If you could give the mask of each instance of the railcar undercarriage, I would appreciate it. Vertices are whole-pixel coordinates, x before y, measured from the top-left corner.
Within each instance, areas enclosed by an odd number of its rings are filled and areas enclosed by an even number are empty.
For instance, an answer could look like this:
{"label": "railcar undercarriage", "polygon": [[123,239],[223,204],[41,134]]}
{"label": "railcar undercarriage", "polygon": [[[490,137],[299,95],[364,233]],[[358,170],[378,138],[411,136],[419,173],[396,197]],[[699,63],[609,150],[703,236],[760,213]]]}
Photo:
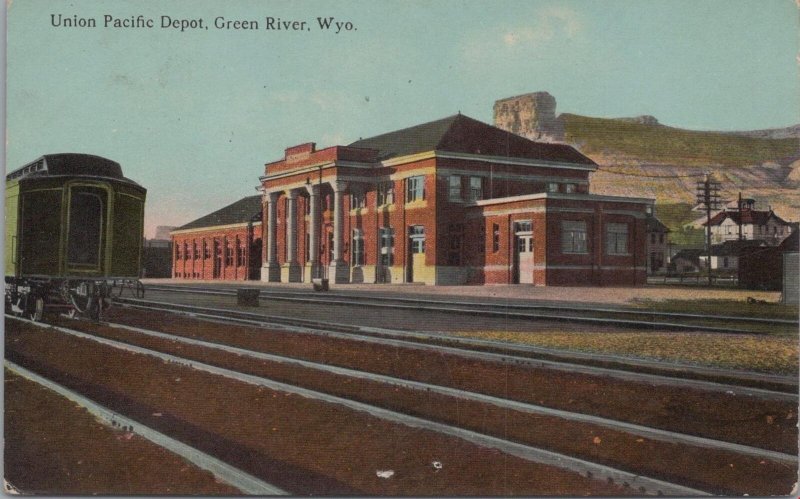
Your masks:
{"label": "railcar undercarriage", "polygon": [[63,312],[72,317],[85,317],[95,321],[100,320],[104,312],[111,307],[115,296],[122,296],[126,291],[136,298],[144,298],[144,285],[137,279],[91,279],[11,278],[7,277],[5,289],[5,309],[6,313],[28,318],[34,321],[41,321],[47,312]]}

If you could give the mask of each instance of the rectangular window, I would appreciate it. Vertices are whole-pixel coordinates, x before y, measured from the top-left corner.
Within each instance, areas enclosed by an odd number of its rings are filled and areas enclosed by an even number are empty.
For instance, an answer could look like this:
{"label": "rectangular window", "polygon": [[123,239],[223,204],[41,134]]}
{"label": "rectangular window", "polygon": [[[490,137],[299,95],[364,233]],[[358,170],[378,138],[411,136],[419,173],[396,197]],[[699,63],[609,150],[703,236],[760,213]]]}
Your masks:
{"label": "rectangular window", "polygon": [[394,181],[381,182],[383,183],[378,184],[377,189],[377,205],[379,206],[393,204],[394,202]]}
{"label": "rectangular window", "polygon": [[576,184],[568,183],[566,184],[564,184],[564,192],[567,193],[572,193],[576,192]]}
{"label": "rectangular window", "polygon": [[233,264],[233,250],[230,244],[231,243],[227,243],[225,249],[225,265],[228,266],[232,266]]}
{"label": "rectangular window", "polygon": [[500,229],[498,224],[492,224],[492,252],[498,252],[500,248]]}
{"label": "rectangular window", "polygon": [[532,230],[532,222],[530,221],[518,221],[520,222],[515,222],[515,230],[517,233],[522,232],[531,232]]}
{"label": "rectangular window", "polygon": [[550,182],[548,183],[547,184],[547,192],[558,192],[559,190],[559,184],[555,182]]}
{"label": "rectangular window", "polygon": [[242,245],[241,241],[237,241],[237,261],[239,266],[243,266],[245,261],[245,256],[244,245]]}
{"label": "rectangular window", "polygon": [[424,226],[420,225],[414,225],[409,228],[409,234],[411,245],[411,252],[414,254],[418,254],[425,253],[425,233]]}
{"label": "rectangular window", "polygon": [[380,240],[380,264],[384,266],[392,266],[394,262],[393,260],[394,250],[394,229],[390,227],[383,228],[380,228],[379,234]]}
{"label": "rectangular window", "polygon": [[357,192],[355,193],[351,193],[350,198],[351,203],[350,209],[359,209],[365,207],[365,193],[361,192]]}
{"label": "rectangular window", "polygon": [[469,201],[475,201],[483,199],[482,182],[482,177],[470,177]]}
{"label": "rectangular window", "polygon": [[352,241],[351,245],[352,251],[352,262],[351,262],[353,266],[360,266],[365,264],[365,260],[364,241],[361,229],[353,229],[352,234]]}
{"label": "rectangular window", "polygon": [[457,175],[451,175],[449,178],[449,193],[448,197],[450,201],[454,201],[458,202],[463,200],[462,195],[462,180],[461,176]]}
{"label": "rectangular window", "polygon": [[407,183],[406,202],[410,202],[417,201],[425,199],[424,184],[425,176],[416,176],[414,177],[410,177],[407,179]]}
{"label": "rectangular window", "polygon": [[448,265],[453,266],[460,266],[462,262],[463,232],[463,224],[457,223],[448,225],[448,232],[450,243],[448,251]]}
{"label": "rectangular window", "polygon": [[617,254],[623,255],[628,253],[627,243],[628,241],[628,224],[624,223],[606,223],[606,253],[610,255]]}
{"label": "rectangular window", "polygon": [[207,259],[211,258],[210,249],[210,248],[207,242],[205,241],[203,241],[203,254],[205,259]]}
{"label": "rectangular window", "polygon": [[198,247],[196,242],[194,240],[192,243],[192,260],[197,260],[199,255],[198,252]]}
{"label": "rectangular window", "polygon": [[562,253],[573,253],[584,254],[588,253],[586,221],[562,221]]}
{"label": "rectangular window", "polygon": [[182,259],[181,252],[181,245],[180,243],[176,243],[175,246],[175,258],[176,260],[180,260]]}

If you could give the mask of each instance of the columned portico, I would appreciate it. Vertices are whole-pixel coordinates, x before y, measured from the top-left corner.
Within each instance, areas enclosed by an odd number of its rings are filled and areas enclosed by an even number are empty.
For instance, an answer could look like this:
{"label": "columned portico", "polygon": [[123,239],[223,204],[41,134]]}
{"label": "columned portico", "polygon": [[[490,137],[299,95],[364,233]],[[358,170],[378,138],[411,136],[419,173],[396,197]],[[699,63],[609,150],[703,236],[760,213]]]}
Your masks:
{"label": "columned portico", "polygon": [[310,204],[309,209],[310,220],[309,235],[309,260],[306,264],[305,273],[309,281],[314,278],[322,278],[322,269],[320,261],[320,235],[321,231],[320,194],[320,185],[307,185],[306,188],[308,192]]}
{"label": "columned portico", "polygon": [[261,271],[261,280],[268,282],[280,282],[281,270],[277,260],[277,201],[281,192],[270,192],[265,194],[265,200],[267,208],[266,240],[267,244],[267,249]]}
{"label": "columned portico", "polygon": [[347,188],[347,182],[341,181],[330,182],[334,192],[334,231],[333,260],[330,265],[329,270],[329,279],[334,283],[349,283],[349,275],[350,271],[349,266],[343,259],[344,229],[344,193]]}
{"label": "columned portico", "polygon": [[287,207],[286,222],[286,241],[287,261],[281,268],[281,280],[285,282],[302,282],[302,270],[297,258],[297,203],[298,189],[286,190]]}

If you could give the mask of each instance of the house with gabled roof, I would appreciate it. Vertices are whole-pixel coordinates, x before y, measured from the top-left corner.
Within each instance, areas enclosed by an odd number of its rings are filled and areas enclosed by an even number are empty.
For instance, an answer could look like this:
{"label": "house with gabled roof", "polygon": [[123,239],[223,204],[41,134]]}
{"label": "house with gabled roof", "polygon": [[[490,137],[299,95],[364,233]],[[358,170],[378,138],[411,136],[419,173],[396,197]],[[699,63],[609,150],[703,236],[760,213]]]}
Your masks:
{"label": "house with gabled roof", "polygon": [[[702,224],[704,226],[710,225],[711,231],[712,244],[742,239],[747,240],[763,240],[772,246],[776,246],[793,232],[793,224],[779,217],[772,209],[764,210],[756,210],[754,199],[744,199],[740,210],[727,208],[715,214],[710,221]],[[740,224],[741,226],[741,238],[740,235]]]}

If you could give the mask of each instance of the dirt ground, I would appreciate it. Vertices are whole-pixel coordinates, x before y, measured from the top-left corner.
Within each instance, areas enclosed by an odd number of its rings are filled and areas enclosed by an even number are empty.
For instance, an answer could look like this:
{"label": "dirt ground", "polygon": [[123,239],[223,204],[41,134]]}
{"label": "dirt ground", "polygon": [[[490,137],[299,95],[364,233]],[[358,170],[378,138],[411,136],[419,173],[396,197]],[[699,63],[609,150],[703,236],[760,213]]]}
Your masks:
{"label": "dirt ground", "polygon": [[241,493],[236,489],[220,482],[209,473],[137,435],[103,425],[86,411],[44,387],[6,370],[5,377],[4,477],[23,494],[69,495],[116,494],[130,495],[137,494],[159,495],[174,494],[235,495]]}
{"label": "dirt ground", "polygon": [[[508,495],[635,495],[634,490],[552,467],[536,464],[454,438],[394,423],[299,396],[249,385],[136,354],[127,353],[87,341],[24,326],[6,336],[6,352],[19,363],[127,415],[299,495]],[[380,475],[392,471],[387,479]]]}

